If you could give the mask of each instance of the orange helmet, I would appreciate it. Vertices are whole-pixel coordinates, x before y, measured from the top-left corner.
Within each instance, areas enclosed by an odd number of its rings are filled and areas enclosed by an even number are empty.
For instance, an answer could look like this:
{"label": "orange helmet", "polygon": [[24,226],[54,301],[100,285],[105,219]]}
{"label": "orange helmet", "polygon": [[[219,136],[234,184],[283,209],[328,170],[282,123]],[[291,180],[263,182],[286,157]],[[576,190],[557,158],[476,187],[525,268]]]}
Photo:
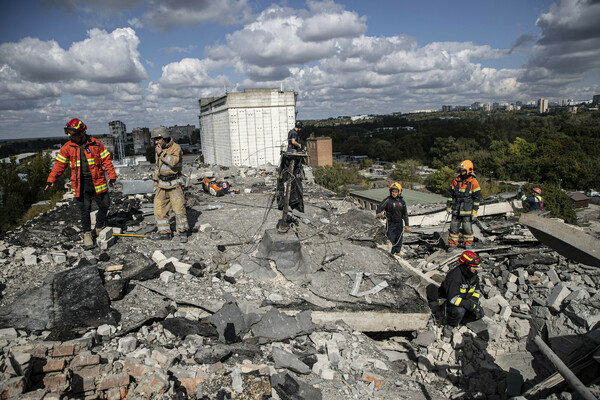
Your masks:
{"label": "orange helmet", "polygon": [[87,126],[80,120],[75,118],[69,121],[64,129],[65,134],[69,136],[74,133],[79,132],[84,132],[87,130]]}
{"label": "orange helmet", "polygon": [[390,185],[389,190],[390,194],[391,194],[392,190],[398,190],[399,194],[399,196],[402,192],[402,186],[397,182],[395,182]]}
{"label": "orange helmet", "polygon": [[469,250],[465,251],[464,251],[458,259],[458,262],[463,265],[465,265],[471,267],[475,267],[479,268],[481,265],[480,257],[474,252]]}
{"label": "orange helmet", "polygon": [[474,173],[473,172],[473,165],[472,161],[468,160],[464,160],[459,164],[457,168],[460,170],[462,169],[466,170],[468,174]]}
{"label": "orange helmet", "polygon": [[539,194],[537,195],[541,195],[542,191],[541,189],[536,187],[536,188],[533,189],[533,192]]}

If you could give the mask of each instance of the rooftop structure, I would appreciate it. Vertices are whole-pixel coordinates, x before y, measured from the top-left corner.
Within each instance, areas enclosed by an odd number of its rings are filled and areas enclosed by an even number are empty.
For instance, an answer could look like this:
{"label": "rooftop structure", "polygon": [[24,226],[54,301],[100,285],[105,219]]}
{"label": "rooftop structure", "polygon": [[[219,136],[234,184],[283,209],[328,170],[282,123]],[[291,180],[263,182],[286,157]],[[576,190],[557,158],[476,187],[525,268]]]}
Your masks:
{"label": "rooftop structure", "polygon": [[279,159],[281,146],[287,144],[287,133],[294,127],[296,112],[296,93],[292,90],[282,91],[278,89],[246,89],[242,92],[226,93],[224,97],[199,99],[200,113],[199,118],[201,139],[204,158],[206,163],[226,166],[257,166],[269,163],[276,165]]}

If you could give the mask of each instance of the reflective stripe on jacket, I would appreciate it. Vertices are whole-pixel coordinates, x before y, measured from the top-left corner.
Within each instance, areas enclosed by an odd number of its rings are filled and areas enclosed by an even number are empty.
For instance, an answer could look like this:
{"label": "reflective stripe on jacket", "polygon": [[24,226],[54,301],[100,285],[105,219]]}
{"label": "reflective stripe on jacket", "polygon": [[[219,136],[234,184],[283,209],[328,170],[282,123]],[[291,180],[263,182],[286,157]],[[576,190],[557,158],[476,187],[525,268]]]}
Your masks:
{"label": "reflective stripe on jacket", "polygon": [[521,196],[521,200],[527,202],[530,206],[530,210],[543,210],[543,200],[541,196],[537,195],[533,197],[526,197],[523,193]]}
{"label": "reflective stripe on jacket", "polygon": [[452,206],[452,215],[468,216],[471,215],[473,210],[478,210],[480,204],[481,192],[479,183],[473,175],[469,174],[465,180],[458,176],[453,180],[448,192],[447,206]]}
{"label": "reflective stripe on jacket", "polygon": [[184,186],[185,184],[182,174],[182,161],[183,155],[181,147],[176,143],[171,140],[162,150],[160,157],[157,153],[155,156],[155,170],[153,174],[153,180],[157,182],[159,187],[165,189],[170,189],[175,187],[178,185]]}
{"label": "reflective stripe on jacket", "polygon": [[[93,137],[89,136],[84,146],[84,151],[87,161],[82,161],[88,163],[91,172],[93,185],[97,194],[107,192],[108,188],[105,174],[105,170],[109,179],[116,179],[116,173],[113,166],[111,156],[109,152],[100,141]],[[47,182],[54,183],[62,174],[68,165],[71,169],[71,189],[74,196],[77,197],[81,196],[79,183],[81,178],[81,153],[80,146],[72,141],[68,141],[61,148],[57,156],[53,167],[48,177]]]}
{"label": "reflective stripe on jacket", "polygon": [[477,273],[473,274],[471,278],[467,278],[461,269],[464,268],[459,265],[448,273],[445,279],[440,286],[439,291],[439,298],[447,301],[454,306],[460,306],[463,300],[470,300],[476,303],[478,303],[481,297],[481,291],[479,283],[479,279]]}

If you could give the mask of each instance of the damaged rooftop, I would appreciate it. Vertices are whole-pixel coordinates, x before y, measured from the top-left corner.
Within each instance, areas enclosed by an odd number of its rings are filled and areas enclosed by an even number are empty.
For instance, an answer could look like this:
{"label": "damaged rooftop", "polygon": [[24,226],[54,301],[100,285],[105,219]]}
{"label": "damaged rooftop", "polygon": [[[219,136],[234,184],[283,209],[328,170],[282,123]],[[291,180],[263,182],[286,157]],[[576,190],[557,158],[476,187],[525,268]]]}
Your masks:
{"label": "damaged rooftop", "polygon": [[[192,231],[187,244],[143,238],[155,228],[150,180],[151,166],[120,167],[107,223],[93,250],[83,250],[77,216],[68,197],[56,207],[0,238],[0,397],[20,399],[112,399],[135,398],[168,399],[442,399],[572,398],[572,390],[534,341],[540,336],[593,396],[599,397],[600,321],[598,207],[590,204],[591,228],[571,232],[561,220],[517,217],[515,211],[520,205],[510,193],[484,199],[475,229],[476,251],[485,263],[480,273],[486,317],[444,334],[433,293],[461,253],[445,251],[445,204],[414,201],[409,204],[411,232],[405,234],[402,257],[392,257],[383,224],[357,200],[335,194],[316,184],[308,167],[304,183],[304,212],[292,211],[294,228],[283,234],[275,229],[281,213],[273,203],[278,171],[273,165],[251,168],[208,166],[187,158],[185,164],[187,213]],[[239,193],[215,198],[202,190],[202,178],[228,181]]]}

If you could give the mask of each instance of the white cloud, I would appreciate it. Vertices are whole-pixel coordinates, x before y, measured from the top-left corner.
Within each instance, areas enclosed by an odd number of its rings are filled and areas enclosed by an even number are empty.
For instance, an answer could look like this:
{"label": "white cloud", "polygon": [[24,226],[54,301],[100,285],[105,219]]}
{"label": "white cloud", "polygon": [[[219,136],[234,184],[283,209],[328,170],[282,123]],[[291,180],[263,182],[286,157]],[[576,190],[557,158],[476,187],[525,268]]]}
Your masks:
{"label": "white cloud", "polygon": [[223,24],[236,24],[248,20],[251,15],[251,10],[246,0],[221,0],[217,1],[207,0],[167,0],[159,2],[151,2],[149,9],[141,18],[144,24],[166,30],[176,26],[187,25],[198,25],[210,22],[217,22]]}

